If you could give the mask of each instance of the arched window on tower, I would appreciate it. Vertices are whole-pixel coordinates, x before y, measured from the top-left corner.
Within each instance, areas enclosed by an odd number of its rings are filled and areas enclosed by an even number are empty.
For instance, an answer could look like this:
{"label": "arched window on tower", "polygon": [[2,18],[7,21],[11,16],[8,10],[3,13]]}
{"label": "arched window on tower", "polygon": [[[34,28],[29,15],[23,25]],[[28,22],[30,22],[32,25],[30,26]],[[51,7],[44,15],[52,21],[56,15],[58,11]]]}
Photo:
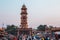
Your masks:
{"label": "arched window on tower", "polygon": [[26,19],[26,16],[23,16],[23,19]]}

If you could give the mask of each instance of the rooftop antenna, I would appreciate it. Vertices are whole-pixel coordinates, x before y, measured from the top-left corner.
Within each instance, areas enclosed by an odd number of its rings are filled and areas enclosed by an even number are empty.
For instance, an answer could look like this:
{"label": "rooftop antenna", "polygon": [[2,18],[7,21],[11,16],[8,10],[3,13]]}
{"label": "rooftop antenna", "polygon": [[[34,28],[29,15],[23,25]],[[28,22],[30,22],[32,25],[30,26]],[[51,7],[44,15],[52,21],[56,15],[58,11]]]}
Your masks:
{"label": "rooftop antenna", "polygon": [[2,23],[2,27],[4,27],[4,23]]}
{"label": "rooftop antenna", "polygon": [[2,29],[5,30],[4,25],[4,23],[2,23]]}
{"label": "rooftop antenna", "polygon": [[4,23],[2,23],[2,28],[4,28]]}

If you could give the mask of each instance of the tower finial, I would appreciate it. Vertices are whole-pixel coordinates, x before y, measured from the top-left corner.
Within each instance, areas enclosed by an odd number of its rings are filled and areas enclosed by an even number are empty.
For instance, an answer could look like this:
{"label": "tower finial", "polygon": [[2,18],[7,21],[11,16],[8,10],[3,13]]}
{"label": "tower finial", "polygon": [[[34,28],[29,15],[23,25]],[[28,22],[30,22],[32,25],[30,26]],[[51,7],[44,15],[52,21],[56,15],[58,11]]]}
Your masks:
{"label": "tower finial", "polygon": [[24,3],[22,7],[25,7],[26,8],[25,4]]}

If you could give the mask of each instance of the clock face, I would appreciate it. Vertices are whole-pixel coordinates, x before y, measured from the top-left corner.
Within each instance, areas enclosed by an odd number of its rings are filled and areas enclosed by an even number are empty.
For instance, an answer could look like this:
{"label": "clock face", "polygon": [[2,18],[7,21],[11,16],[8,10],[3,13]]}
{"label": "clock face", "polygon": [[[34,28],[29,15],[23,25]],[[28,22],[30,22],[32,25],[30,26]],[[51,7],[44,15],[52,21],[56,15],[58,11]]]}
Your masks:
{"label": "clock face", "polygon": [[23,9],[22,12],[25,12]]}
{"label": "clock face", "polygon": [[26,16],[24,13],[23,16]]}

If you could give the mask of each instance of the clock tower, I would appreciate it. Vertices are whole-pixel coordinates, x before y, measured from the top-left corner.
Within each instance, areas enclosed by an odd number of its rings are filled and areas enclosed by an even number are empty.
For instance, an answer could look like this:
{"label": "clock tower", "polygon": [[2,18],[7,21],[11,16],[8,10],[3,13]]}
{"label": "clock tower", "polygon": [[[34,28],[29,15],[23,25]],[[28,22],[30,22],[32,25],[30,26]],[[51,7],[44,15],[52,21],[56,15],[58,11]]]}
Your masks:
{"label": "clock tower", "polygon": [[23,28],[28,28],[27,19],[27,9],[25,5],[23,5],[21,9],[21,23],[20,27]]}
{"label": "clock tower", "polygon": [[17,34],[18,32],[17,36],[19,33],[19,35],[23,34],[23,35],[27,34],[25,35],[32,35],[32,28],[28,28],[27,16],[28,12],[27,14],[27,9],[25,5],[23,5],[21,9],[21,14],[20,12],[21,18],[21,22],[20,29],[19,27]]}

